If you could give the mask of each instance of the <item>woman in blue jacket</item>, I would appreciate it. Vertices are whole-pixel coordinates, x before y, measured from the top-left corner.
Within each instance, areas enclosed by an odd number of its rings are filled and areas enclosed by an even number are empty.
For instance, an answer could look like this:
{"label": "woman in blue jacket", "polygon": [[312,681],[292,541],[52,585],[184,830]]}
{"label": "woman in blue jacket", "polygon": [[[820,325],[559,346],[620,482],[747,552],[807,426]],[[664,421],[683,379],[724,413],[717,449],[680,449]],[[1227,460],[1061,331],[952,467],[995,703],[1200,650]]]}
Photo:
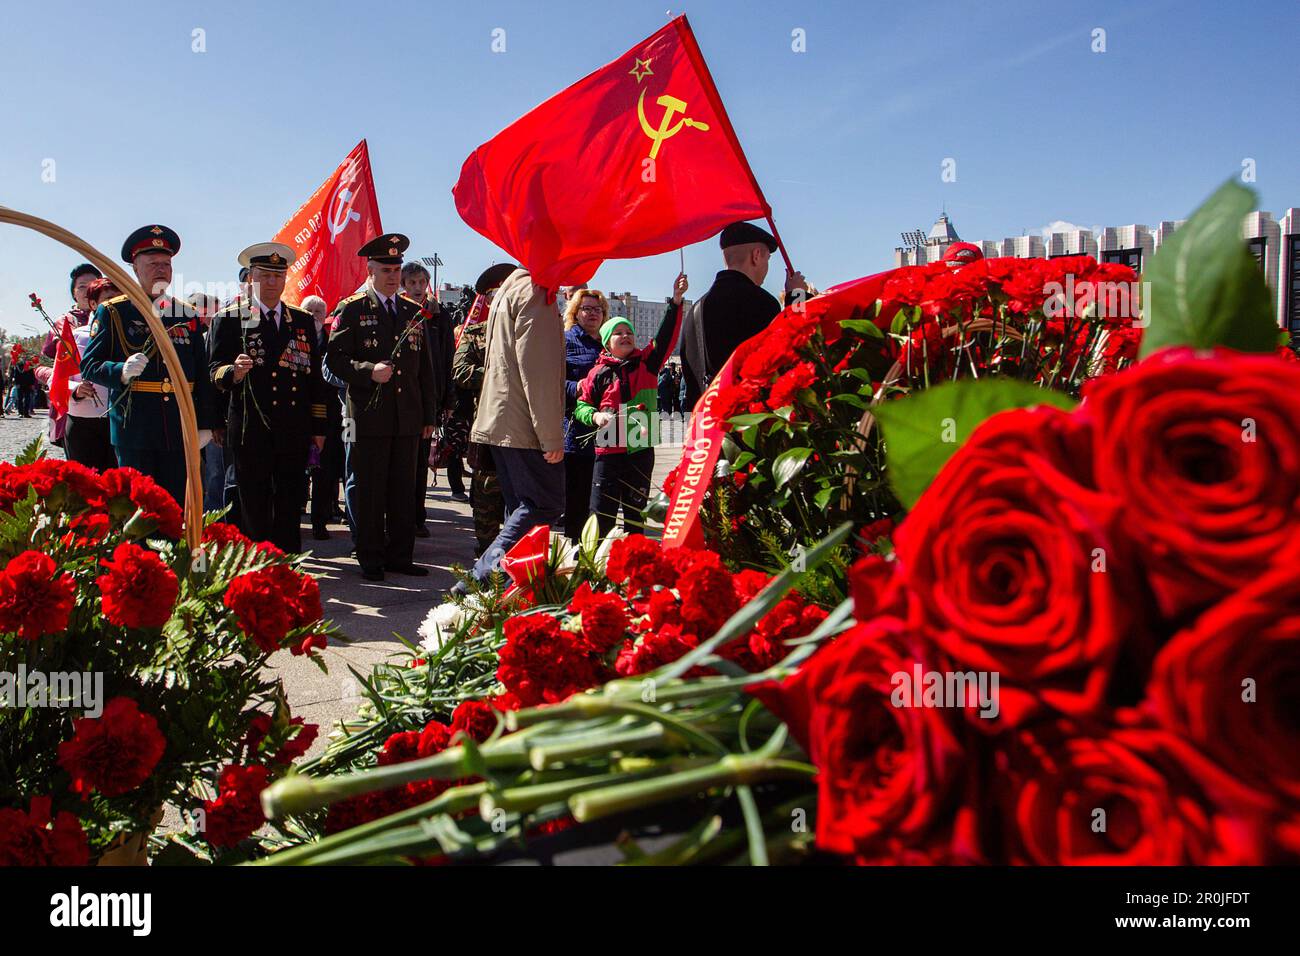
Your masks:
{"label": "woman in blue jacket", "polygon": [[576,542],[588,517],[595,462],[595,430],[574,419],[579,387],[596,363],[602,350],[599,334],[601,326],[609,317],[609,306],[606,297],[599,290],[584,288],[573,291],[565,310],[566,374],[565,441],[566,508],[564,518],[564,531],[567,537]]}

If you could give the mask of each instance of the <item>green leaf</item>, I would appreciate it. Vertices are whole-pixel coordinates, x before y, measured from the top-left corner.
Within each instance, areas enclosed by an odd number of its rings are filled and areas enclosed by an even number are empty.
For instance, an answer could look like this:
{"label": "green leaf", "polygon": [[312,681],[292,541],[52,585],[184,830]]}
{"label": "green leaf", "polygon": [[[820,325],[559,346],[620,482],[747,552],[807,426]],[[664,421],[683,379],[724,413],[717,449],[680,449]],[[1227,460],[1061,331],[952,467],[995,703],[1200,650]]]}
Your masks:
{"label": "green leaf", "polygon": [[1013,379],[985,379],[948,382],[881,405],[874,410],[885,440],[888,479],[900,501],[910,510],[948,460],[982,422],[1001,411],[1047,404],[1068,411],[1077,403],[1068,396]]}
{"label": "green leaf", "polygon": [[842,489],[834,487],[827,487],[818,491],[814,497],[814,505],[819,509],[824,510],[828,505],[833,496]]}
{"label": "green leaf", "polygon": [[841,321],[840,325],[844,329],[861,333],[870,338],[875,338],[883,340],[884,334],[874,322],[867,320],[857,320],[849,319]]}
{"label": "green leaf", "polygon": [[746,413],[733,416],[727,420],[736,428],[746,428],[750,426],[764,421],[776,417],[772,412],[762,412],[760,413]]}
{"label": "green leaf", "polygon": [[14,460],[15,466],[21,466],[31,464],[45,457],[44,442],[44,436],[39,434],[21,450]]}
{"label": "green leaf", "polygon": [[800,447],[787,450],[779,455],[774,462],[772,471],[775,482],[775,488],[779,490],[797,476],[812,453],[812,449],[807,447]]}
{"label": "green leaf", "polygon": [[1144,357],[1161,348],[1182,345],[1206,349],[1220,344],[1245,352],[1272,352],[1276,347],[1277,325],[1264,275],[1244,245],[1241,235],[1243,217],[1255,207],[1255,192],[1231,180],[1219,188],[1161,248],[1141,274],[1147,293],[1143,317],[1150,322],[1144,333],[1140,353]]}

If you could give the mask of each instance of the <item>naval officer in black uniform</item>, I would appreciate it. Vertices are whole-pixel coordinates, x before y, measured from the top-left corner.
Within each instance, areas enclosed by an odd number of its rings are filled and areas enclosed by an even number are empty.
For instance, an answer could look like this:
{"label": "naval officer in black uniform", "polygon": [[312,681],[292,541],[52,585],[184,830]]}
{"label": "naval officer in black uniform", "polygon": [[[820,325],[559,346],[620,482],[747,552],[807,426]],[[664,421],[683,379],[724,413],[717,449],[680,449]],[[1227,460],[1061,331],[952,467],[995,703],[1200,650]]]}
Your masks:
{"label": "naval officer in black uniform", "polygon": [[173,383],[144,317],[124,294],[101,303],[91,324],[91,338],[80,361],[83,379],[108,388],[110,431],[119,466],[128,466],[150,476],[183,505],[186,480],[186,468],[180,418],[174,395],[181,386],[192,390],[200,447],[212,439],[212,392],[203,331],[196,314],[179,298],[167,299],[165,293],[172,280],[172,258],[180,249],[180,240],[175,231],[158,223],[136,229],[125,241],[120,255],[131,265],[142,288],[155,302],[187,380]]}
{"label": "naval officer in black uniform", "polygon": [[366,580],[383,580],[385,572],[426,576],[427,568],[413,564],[416,460],[420,439],[432,436],[438,413],[432,367],[428,359],[420,306],[399,294],[401,263],[409,241],[403,234],[386,233],[365,244],[358,253],[368,258],[368,280],[362,291],[341,301],[333,312],[336,317],[324,360],[332,375],[347,383],[347,398],[343,426],[345,439],[351,434],[355,442],[350,455],[355,477],[355,534],[357,559]]}
{"label": "naval officer in black uniform", "polygon": [[288,245],[265,241],[244,249],[238,261],[249,270],[250,296],[217,313],[210,332],[210,373],[218,392],[228,404],[225,447],[234,461],[242,530],[255,541],[268,540],[287,553],[301,552],[300,513],[304,497],[309,441],[321,448],[325,443],[327,387],[321,374],[321,358],[313,315],[282,301],[287,269],[297,256]]}

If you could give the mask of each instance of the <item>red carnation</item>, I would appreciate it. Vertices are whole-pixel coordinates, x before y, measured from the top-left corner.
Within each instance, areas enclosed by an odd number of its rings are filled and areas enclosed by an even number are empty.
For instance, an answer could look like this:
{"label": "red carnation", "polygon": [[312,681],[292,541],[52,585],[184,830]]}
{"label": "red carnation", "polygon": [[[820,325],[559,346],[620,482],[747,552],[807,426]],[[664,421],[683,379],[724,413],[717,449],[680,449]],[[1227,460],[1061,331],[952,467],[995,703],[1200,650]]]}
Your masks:
{"label": "red carnation", "polygon": [[795,403],[800,390],[810,388],[817,380],[817,371],[812,362],[802,362],[779,377],[773,385],[767,401],[768,407],[775,410]]}
{"label": "red carnation", "polygon": [[130,542],[125,542],[116,546],[111,560],[101,561],[107,572],[95,579],[102,595],[103,616],[111,623],[120,627],[153,629],[162,627],[171,616],[179,591],[178,577],[155,553]]}
{"label": "red carnation", "polygon": [[[226,606],[235,613],[241,628],[267,653],[275,651],[290,631],[315,623],[322,617],[318,583],[308,575],[298,573],[286,565],[274,565],[237,576],[230,584],[223,599]],[[300,654],[311,649],[307,643],[299,644]]]}
{"label": "red carnation", "polygon": [[140,513],[138,518],[132,518],[132,523],[139,528],[142,535],[156,533],[168,538],[179,539],[182,533],[182,512],[175,499],[150,477],[130,468],[109,469],[101,475],[100,482],[108,500],[126,498]]}
{"label": "red carnation", "polygon": [[629,677],[647,673],[679,659],[696,646],[699,642],[693,634],[683,633],[677,624],[666,624],[656,630],[646,633],[637,641],[627,640],[620,651],[614,666],[620,676]]}
{"label": "red carnation", "polygon": [[659,544],[642,535],[630,535],[612,542],[606,568],[606,578],[616,584],[628,582],[630,596],[649,590],[656,586],[671,587],[676,583],[677,577],[670,555],[662,550]]}
{"label": "red carnation", "polygon": [[464,732],[468,737],[476,742],[481,743],[489,739],[496,730],[499,722],[498,711],[489,701],[474,700],[465,700],[458,705],[452,715],[451,728],[452,732]]}
{"label": "red carnation", "polygon": [[[323,634],[313,634],[290,645],[290,651],[293,656],[299,656],[310,655],[313,650],[324,650],[328,645],[328,636]],[[417,666],[413,662],[412,666]],[[422,659],[419,663],[423,663]]]}
{"label": "red carnation", "polygon": [[[318,735],[319,727],[315,724],[306,724],[303,717],[295,717],[290,719],[283,735],[287,739],[270,753],[262,756],[275,764],[288,765],[308,751]],[[273,721],[270,715],[258,713],[252,719],[244,742],[251,754],[257,753],[273,727]]]}
{"label": "red carnation", "polygon": [[681,616],[685,626],[703,638],[711,637],[740,606],[730,574],[722,565],[720,557],[710,552],[699,552],[695,560],[682,573],[678,586],[682,603]]}
{"label": "red carnation", "polygon": [[36,639],[44,635],[60,633],[66,629],[75,599],[75,582],[69,574],[59,572],[53,559],[40,551],[26,551],[13,558],[0,572],[0,632],[15,633],[24,638]]}
{"label": "red carnation", "polygon": [[500,652],[497,678],[527,706],[560,701],[602,682],[601,669],[574,635],[564,632],[555,618],[541,612],[509,618],[503,625],[506,642]]}
{"label": "red carnation", "polygon": [[235,845],[253,834],[265,821],[260,802],[260,794],[270,783],[270,772],[266,767],[258,765],[242,766],[231,764],[223,769],[219,778],[218,797],[215,801],[205,801],[205,838],[212,846],[227,848]]}
{"label": "red carnation", "polygon": [[231,524],[223,522],[213,522],[204,528],[202,539],[204,544],[215,543],[219,548],[232,545],[248,545],[252,543],[238,528]]}
{"label": "red carnation", "polygon": [[52,802],[49,796],[31,797],[28,813],[16,808],[0,808],[0,866],[86,866],[89,861],[89,851],[86,836],[78,818],[68,811],[60,811],[55,815],[51,815]]}
{"label": "red carnation", "polygon": [[95,790],[107,797],[119,796],[137,788],[147,780],[164,752],[167,743],[154,717],[139,710],[135,700],[117,696],[108,702],[99,718],[82,717],[75,720],[73,738],[58,745],[58,763],[71,777],[70,790],[85,795]]}
{"label": "red carnation", "polygon": [[595,593],[585,581],[579,588],[569,606],[568,611],[580,615],[583,640],[592,652],[602,655],[622,642],[626,637],[629,620],[624,600],[614,593]]}

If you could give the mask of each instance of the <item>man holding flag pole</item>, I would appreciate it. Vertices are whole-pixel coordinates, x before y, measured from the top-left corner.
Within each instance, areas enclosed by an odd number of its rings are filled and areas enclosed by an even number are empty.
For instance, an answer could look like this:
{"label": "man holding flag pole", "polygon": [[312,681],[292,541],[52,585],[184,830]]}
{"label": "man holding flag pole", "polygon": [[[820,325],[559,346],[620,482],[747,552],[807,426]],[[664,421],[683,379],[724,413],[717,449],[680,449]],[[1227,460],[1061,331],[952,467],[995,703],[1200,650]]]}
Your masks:
{"label": "man holding flag pole", "polygon": [[[606,258],[637,258],[665,253],[722,233],[730,270],[772,302],[744,312],[748,323],[766,325],[776,313],[775,299],[760,289],[771,252],[780,249],[787,265],[787,291],[805,287],[782,244],[768,204],[749,165],[688,22],[682,15],[619,57],[533,109],[474,151],[465,162],[453,193],[461,219],[521,262],[529,280],[552,300],[562,286],[586,285]],[[708,414],[696,415],[684,454],[708,463],[685,469],[677,490],[699,490],[720,451],[721,433]],[[481,581],[495,562],[480,560],[474,575]],[[499,552],[514,542],[507,534],[490,549]],[[726,307],[716,310],[722,324],[734,320]],[[746,221],[766,219],[771,235]],[[709,359],[725,363],[728,357],[708,349]],[[692,332],[707,331],[696,314]],[[529,530],[509,521],[514,535]],[[685,535],[674,535],[669,543],[681,543]]]}

